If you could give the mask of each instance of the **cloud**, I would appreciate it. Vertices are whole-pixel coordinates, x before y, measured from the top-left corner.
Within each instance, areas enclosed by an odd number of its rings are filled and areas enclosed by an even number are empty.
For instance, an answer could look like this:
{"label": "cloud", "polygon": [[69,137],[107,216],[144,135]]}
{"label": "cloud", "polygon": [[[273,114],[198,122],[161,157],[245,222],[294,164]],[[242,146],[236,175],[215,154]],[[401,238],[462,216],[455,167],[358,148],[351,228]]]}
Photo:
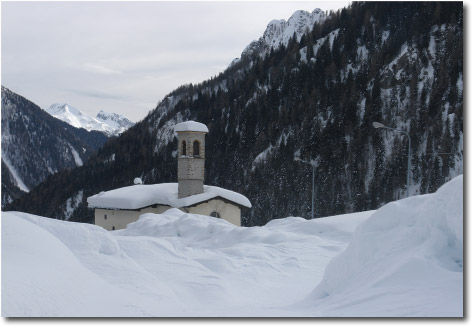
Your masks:
{"label": "cloud", "polygon": [[114,74],[120,74],[123,72],[106,67],[102,65],[89,63],[86,63],[81,65],[82,69],[88,72],[90,72],[100,74],[107,74],[105,75]]}
{"label": "cloud", "polygon": [[94,98],[105,99],[109,99],[123,101],[128,101],[132,99],[128,96],[125,96],[107,93],[94,90],[79,89],[65,89],[65,91],[78,95],[83,96]]}

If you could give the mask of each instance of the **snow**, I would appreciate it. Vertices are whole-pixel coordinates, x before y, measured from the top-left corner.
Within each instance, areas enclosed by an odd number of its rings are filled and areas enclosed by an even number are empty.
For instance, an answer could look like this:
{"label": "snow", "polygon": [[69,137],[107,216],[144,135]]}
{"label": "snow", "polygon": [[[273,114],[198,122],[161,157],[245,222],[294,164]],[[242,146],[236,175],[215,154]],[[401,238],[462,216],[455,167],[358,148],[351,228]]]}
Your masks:
{"label": "snow", "polygon": [[330,49],[332,52],[333,45],[335,38],[337,38],[339,31],[339,29],[334,30],[333,32],[329,33],[329,37]]}
{"label": "snow", "polygon": [[128,209],[137,209],[156,204],[165,205],[178,208],[185,207],[209,200],[213,198],[220,197],[246,207],[252,207],[250,201],[244,196],[232,191],[214,186],[209,186],[205,185],[203,193],[182,198],[178,198],[178,183],[161,183],[163,184],[141,185],[137,185],[120,188],[97,194],[86,199],[90,207],[103,208]]}
{"label": "snow", "polygon": [[55,220],[19,212],[2,212],[2,316],[81,317],[141,316],[220,317],[240,316],[255,317],[297,316],[301,317],[388,316],[403,317],[462,316],[463,296],[463,179],[461,175],[443,186],[434,194],[412,197],[385,205],[379,210],[307,220],[296,216],[273,220],[263,227],[237,227],[221,219],[185,213],[177,209],[170,209],[162,214],[146,214],[123,230],[107,232],[99,226]]}
{"label": "snow", "polygon": [[70,148],[75,162],[76,166],[80,166],[79,167],[83,165],[83,162],[80,156],[76,150],[71,145]]}
{"label": "snow", "polygon": [[29,192],[29,189],[25,184],[14,167],[11,163],[6,154],[2,152],[2,156],[1,156],[3,161],[9,170],[11,174],[16,182],[19,189],[25,192]]}
{"label": "snow", "polygon": [[63,121],[77,128],[82,128],[88,131],[94,130],[103,132],[110,136],[120,134],[134,124],[123,116],[117,114],[100,111],[96,118],[90,116],[78,109],[65,103],[56,103],[45,109],[45,111],[54,117]]}
{"label": "snow", "polygon": [[461,96],[462,96],[463,90],[463,82],[462,73],[459,73],[459,75],[458,79],[456,83],[456,86],[458,91],[458,95]]}
{"label": "snow", "polygon": [[366,103],[366,99],[364,96],[358,105],[359,107],[358,113],[359,117],[359,119],[361,122],[364,121],[365,109]]}
{"label": "snow", "polygon": [[80,190],[73,196],[67,199],[66,203],[65,220],[68,221],[77,207],[82,201],[83,197],[83,190]]}
{"label": "snow", "polygon": [[88,131],[95,130],[104,132],[108,134],[113,134],[113,129],[109,126],[88,115],[76,108],[69,105],[65,103],[56,103],[44,110],[48,113],[54,117],[63,121],[77,128],[83,128]]}
{"label": "snow", "polygon": [[271,144],[265,149],[260,153],[257,155],[253,161],[251,171],[254,172],[257,166],[257,165],[266,163],[267,159],[267,157],[271,155],[274,150],[278,150],[279,149],[282,142],[282,140],[286,146],[288,138],[293,134],[292,130],[282,132],[281,134],[275,143],[275,147]]}
{"label": "snow", "polygon": [[436,58],[436,43],[434,35],[431,35],[430,38],[430,42],[428,48],[428,50],[433,60]]}
{"label": "snow", "polygon": [[381,44],[382,44],[387,41],[390,35],[390,31],[388,30],[382,32],[382,37]]}
{"label": "snow", "polygon": [[300,56],[300,61],[306,63],[307,61],[307,48],[306,46],[304,47],[303,48],[299,50]]}
{"label": "snow", "polygon": [[355,231],[347,249],[328,264],[323,279],[304,303],[323,311],[320,315],[355,316],[410,317],[417,316],[463,316],[463,176],[458,176],[440,188],[436,193],[408,198],[388,204],[377,211]]}
{"label": "snow", "polygon": [[331,52],[332,50],[333,44],[335,39],[338,35],[339,33],[339,29],[336,29],[324,37],[321,38],[317,40],[316,41],[313,46],[313,51],[315,58],[316,56],[318,51],[321,47],[326,41],[327,40],[329,40],[330,48]]}
{"label": "snow", "polygon": [[369,51],[367,49],[365,45],[361,46],[359,46],[357,50],[357,56],[359,61],[366,61],[368,59],[368,55]]}
{"label": "snow", "polygon": [[[184,213],[176,209],[171,209],[163,214],[146,214],[123,230],[108,232],[98,226],[60,221],[17,212],[4,213],[2,233],[3,295],[2,316],[9,316],[267,316],[280,316],[293,315],[287,304],[309,294],[313,285],[321,279],[324,267],[330,259],[345,248],[350,230],[370,216],[372,212],[360,213],[350,219],[348,215],[332,222],[328,218],[310,221],[295,217],[273,221],[264,227],[243,228],[235,226],[221,219]],[[348,223],[348,228],[338,224],[341,220]]]}
{"label": "snow", "polygon": [[189,120],[191,121],[187,121],[179,123],[175,125],[174,130],[176,132],[181,132],[190,131],[208,133],[209,131],[206,125],[203,124],[198,122],[193,121]]}
{"label": "snow", "polygon": [[270,21],[262,37],[257,41],[252,42],[243,50],[242,55],[254,53],[262,44],[263,50],[258,55],[263,56],[272,48],[276,49],[281,45],[287,46],[290,39],[295,33],[298,42],[300,41],[303,34],[312,30],[315,23],[321,23],[326,20],[326,14],[320,9],[315,9],[310,13],[303,10],[299,10],[293,13],[293,15],[287,21],[283,19]]}
{"label": "snow", "polygon": [[114,131],[114,135],[118,135],[122,133],[134,125],[135,123],[123,116],[115,113],[109,113],[102,110],[100,110],[96,117],[97,120],[111,127]]}

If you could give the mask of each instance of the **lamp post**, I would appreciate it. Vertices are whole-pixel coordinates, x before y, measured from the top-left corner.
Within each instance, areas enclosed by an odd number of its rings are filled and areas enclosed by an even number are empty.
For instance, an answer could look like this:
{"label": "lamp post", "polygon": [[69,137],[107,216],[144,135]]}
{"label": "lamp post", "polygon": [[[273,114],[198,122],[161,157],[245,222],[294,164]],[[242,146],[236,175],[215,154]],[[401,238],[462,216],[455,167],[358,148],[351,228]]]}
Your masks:
{"label": "lamp post", "polygon": [[398,132],[405,134],[408,138],[408,155],[407,182],[407,197],[409,197],[410,176],[411,164],[411,139],[408,133],[402,130],[396,129],[389,127],[386,126],[378,122],[373,122],[373,127],[377,129],[380,128],[386,129]]}
{"label": "lamp post", "polygon": [[308,164],[312,166],[312,202],[311,215],[311,219],[314,219],[314,189],[315,171],[315,166],[317,166],[317,162],[315,161],[310,160],[309,162],[301,159],[299,157],[295,157],[294,160],[294,161],[298,161],[303,163]]}

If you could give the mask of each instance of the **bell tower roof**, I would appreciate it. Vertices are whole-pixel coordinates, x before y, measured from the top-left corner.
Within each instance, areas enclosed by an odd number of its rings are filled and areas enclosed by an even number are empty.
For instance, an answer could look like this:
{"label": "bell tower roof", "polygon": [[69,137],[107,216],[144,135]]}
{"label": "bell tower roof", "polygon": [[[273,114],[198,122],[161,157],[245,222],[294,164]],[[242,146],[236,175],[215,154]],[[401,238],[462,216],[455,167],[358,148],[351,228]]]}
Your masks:
{"label": "bell tower roof", "polygon": [[198,132],[208,133],[209,131],[206,125],[195,121],[184,121],[186,122],[182,122],[175,125],[174,130],[176,132],[185,132],[189,131]]}

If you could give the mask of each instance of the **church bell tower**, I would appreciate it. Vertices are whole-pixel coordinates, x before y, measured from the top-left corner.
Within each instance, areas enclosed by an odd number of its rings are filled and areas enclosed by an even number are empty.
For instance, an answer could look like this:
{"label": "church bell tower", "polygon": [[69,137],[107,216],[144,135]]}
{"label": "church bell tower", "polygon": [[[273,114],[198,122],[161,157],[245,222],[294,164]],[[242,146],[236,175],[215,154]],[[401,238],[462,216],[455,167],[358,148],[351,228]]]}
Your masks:
{"label": "church bell tower", "polygon": [[177,124],[173,130],[177,133],[178,143],[178,198],[182,198],[198,194],[203,193],[204,177],[205,151],[205,134],[208,133],[208,128],[204,124],[193,121],[188,121]]}

